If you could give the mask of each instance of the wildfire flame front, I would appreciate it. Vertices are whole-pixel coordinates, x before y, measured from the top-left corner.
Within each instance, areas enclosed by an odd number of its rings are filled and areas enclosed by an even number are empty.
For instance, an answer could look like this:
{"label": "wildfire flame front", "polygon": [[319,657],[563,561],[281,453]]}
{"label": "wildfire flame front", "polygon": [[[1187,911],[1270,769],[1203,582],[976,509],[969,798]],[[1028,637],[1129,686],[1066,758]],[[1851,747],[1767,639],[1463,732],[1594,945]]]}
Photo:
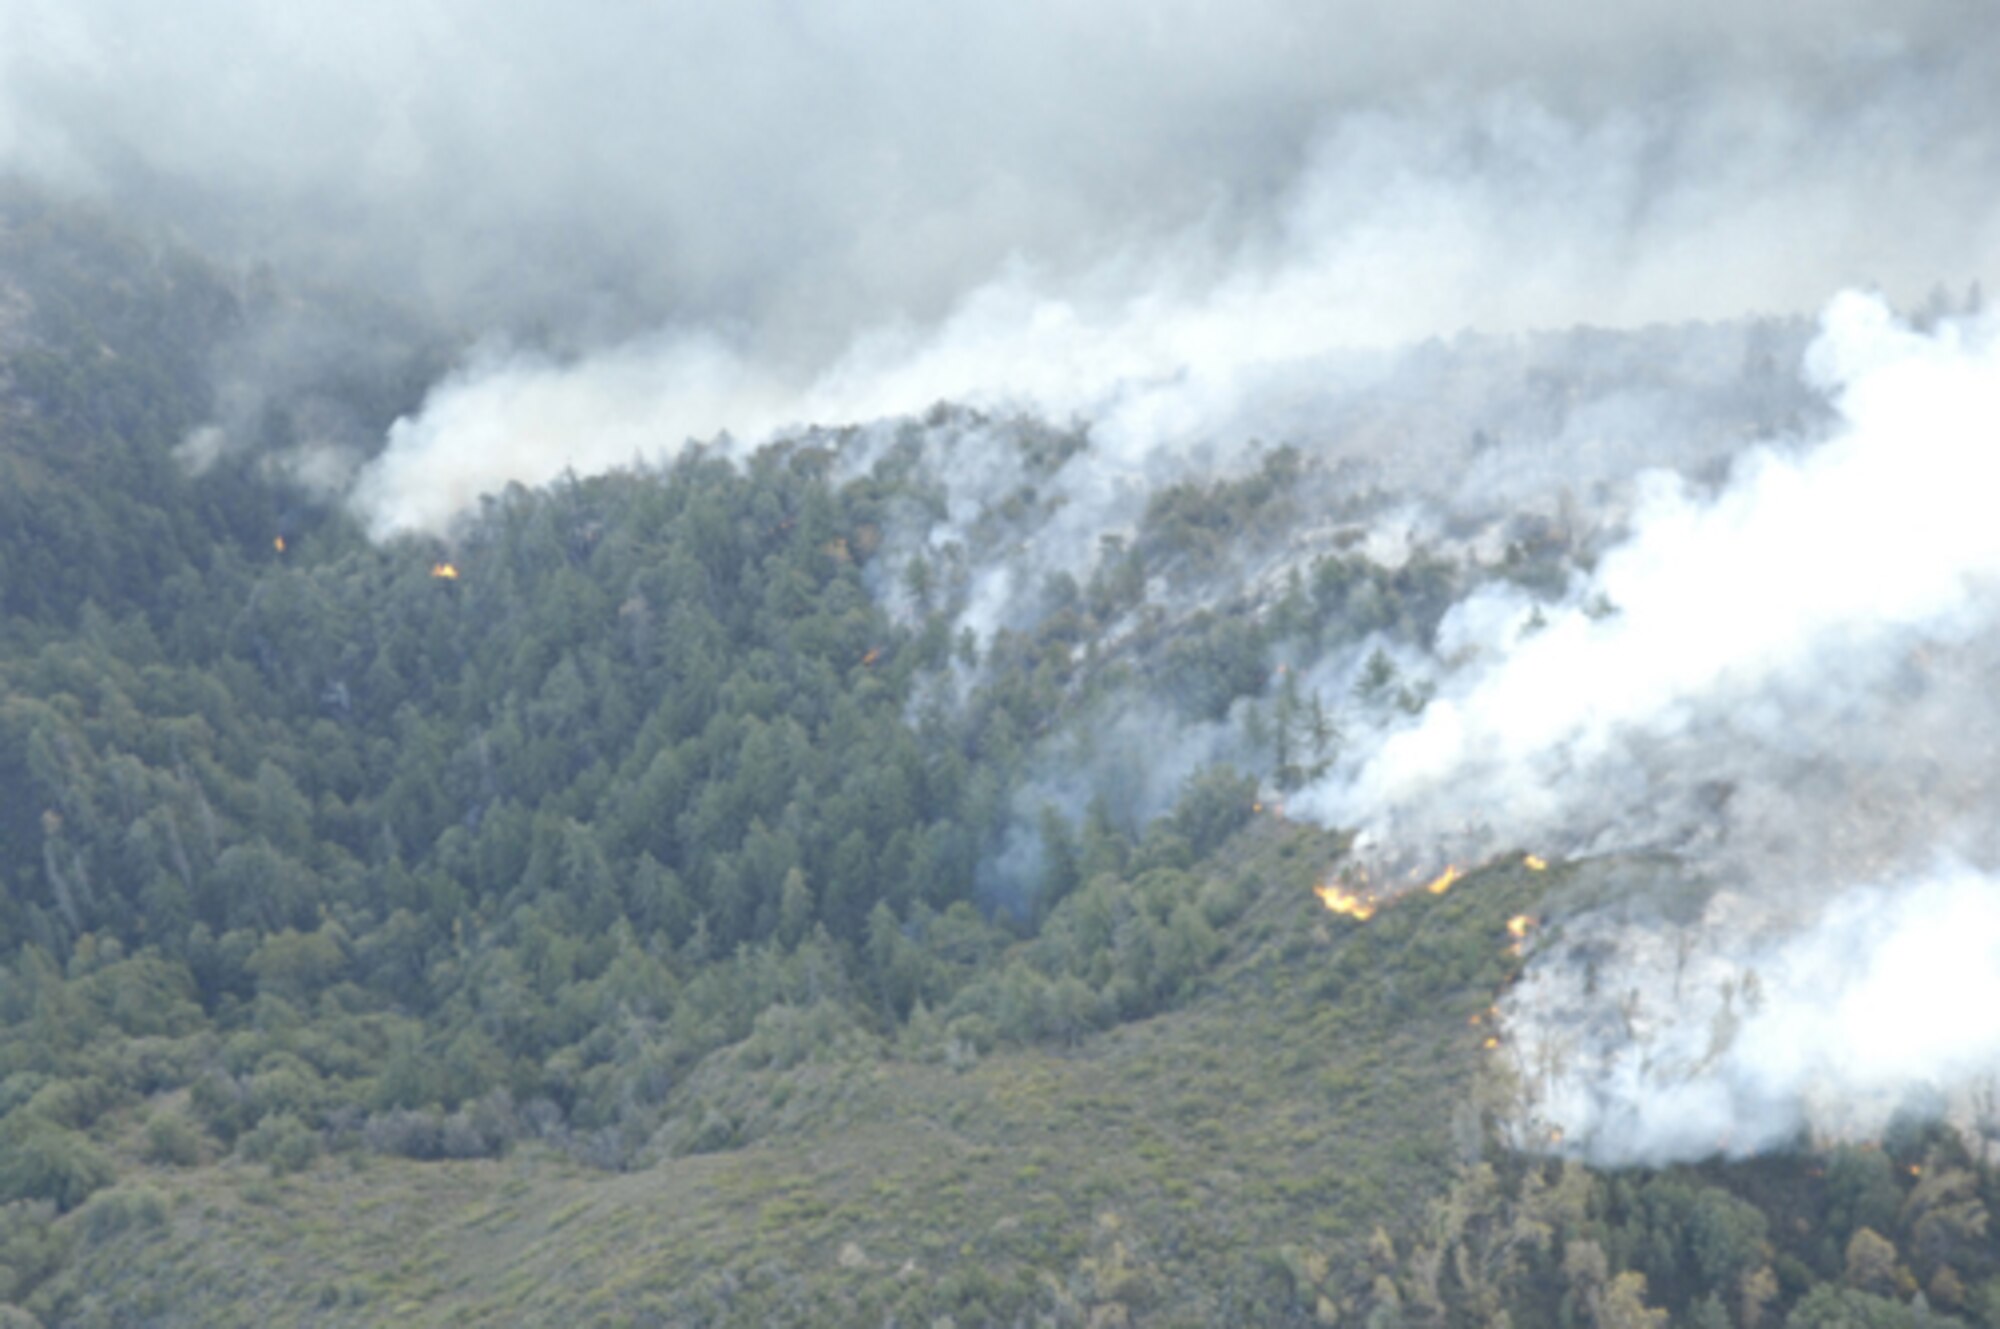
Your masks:
{"label": "wildfire flame front", "polygon": [[1314,887],[1314,893],[1329,911],[1363,921],[1372,917],[1378,907],[1374,897],[1348,892],[1333,884],[1325,884]]}
{"label": "wildfire flame front", "polygon": [[1516,915],[1507,920],[1506,929],[1512,940],[1508,948],[1511,954],[1518,957],[1524,954],[1525,939],[1535,924],[1535,920],[1529,915]]}

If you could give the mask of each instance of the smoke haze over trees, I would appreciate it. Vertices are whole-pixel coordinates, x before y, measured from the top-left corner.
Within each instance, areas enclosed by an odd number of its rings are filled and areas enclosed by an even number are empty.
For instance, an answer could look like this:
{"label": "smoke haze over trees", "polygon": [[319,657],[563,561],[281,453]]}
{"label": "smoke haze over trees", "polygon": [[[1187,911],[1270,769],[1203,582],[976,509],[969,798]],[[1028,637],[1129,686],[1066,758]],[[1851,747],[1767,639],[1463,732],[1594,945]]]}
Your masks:
{"label": "smoke haze over trees", "polygon": [[[287,267],[394,291],[477,336],[501,335],[400,432],[362,495],[379,526],[437,525],[487,489],[672,451],[683,439],[919,411],[941,398],[1089,411],[1140,465],[1191,405],[1207,431],[1228,431],[1254,366],[1443,333],[1813,310],[1842,285],[1874,282],[1904,301],[1983,273],[1994,247],[1991,34],[1958,3],[1843,3],[1804,16],[1649,2],[1608,14],[1546,1],[1495,13],[1435,1],[1411,6],[1106,6],[1068,10],[872,4],[786,15],[769,6],[627,12],[577,24],[551,6],[356,5],[306,16],[214,3],[166,16],[144,6],[9,4],[0,160]],[[1120,394],[1165,379],[1169,400],[1150,409]]]}
{"label": "smoke haze over trees", "polygon": [[[555,1242],[520,1216],[634,1202],[620,1173],[658,1181],[694,1226],[603,1275],[602,1305],[642,1322],[1608,1324],[1998,1323],[2000,852],[1995,826],[2000,324],[1980,292],[2000,252],[2000,22],[1968,0],[1842,0],[1804,10],[1693,2],[913,4],[637,6],[582,17],[547,3],[270,6],[0,0],[0,1303],[68,1324],[151,1314],[121,1269],[175,1271],[185,1321],[217,1313],[204,1246],[310,1195],[367,1206],[433,1186],[498,1197],[462,1230],[597,1260],[644,1225],[622,1219]],[[408,1303],[472,1316],[412,1260],[379,1278],[256,1272],[283,1305],[366,1321]]]}

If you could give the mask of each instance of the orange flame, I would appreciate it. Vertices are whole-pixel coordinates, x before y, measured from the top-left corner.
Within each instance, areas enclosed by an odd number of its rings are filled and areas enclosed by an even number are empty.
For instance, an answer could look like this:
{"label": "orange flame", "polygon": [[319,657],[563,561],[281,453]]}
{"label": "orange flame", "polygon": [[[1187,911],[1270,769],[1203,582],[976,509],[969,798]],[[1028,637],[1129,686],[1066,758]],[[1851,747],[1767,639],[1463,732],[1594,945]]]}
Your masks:
{"label": "orange flame", "polygon": [[1483,1045],[1485,1049],[1490,1050],[1498,1049],[1499,1043],[1498,1037],[1489,1037],[1484,1040]]}
{"label": "orange flame", "polygon": [[448,580],[455,580],[459,578],[460,574],[457,568],[449,562],[439,562],[432,566],[430,574],[433,578]]}
{"label": "orange flame", "polygon": [[1436,878],[1429,883],[1426,888],[1429,892],[1435,895],[1441,895],[1449,891],[1452,887],[1464,874],[1454,865],[1448,867]]}
{"label": "orange flame", "polygon": [[1522,858],[1523,866],[1532,871],[1540,872],[1545,871],[1548,865],[1545,859],[1533,854],[1527,854]]}
{"label": "orange flame", "polygon": [[281,554],[286,551],[286,542],[283,535],[274,537],[273,546],[276,552]]}
{"label": "orange flame", "polygon": [[1506,925],[1509,935],[1518,940],[1524,939],[1528,932],[1534,925],[1535,921],[1532,917],[1525,915],[1517,915],[1510,918]]}
{"label": "orange flame", "polygon": [[860,663],[865,667],[871,667],[879,660],[882,649],[878,646],[869,648]]}
{"label": "orange flame", "polygon": [[1314,887],[1314,893],[1329,911],[1351,917],[1358,921],[1365,921],[1372,917],[1378,906],[1374,897],[1348,892],[1333,884],[1326,884]]}

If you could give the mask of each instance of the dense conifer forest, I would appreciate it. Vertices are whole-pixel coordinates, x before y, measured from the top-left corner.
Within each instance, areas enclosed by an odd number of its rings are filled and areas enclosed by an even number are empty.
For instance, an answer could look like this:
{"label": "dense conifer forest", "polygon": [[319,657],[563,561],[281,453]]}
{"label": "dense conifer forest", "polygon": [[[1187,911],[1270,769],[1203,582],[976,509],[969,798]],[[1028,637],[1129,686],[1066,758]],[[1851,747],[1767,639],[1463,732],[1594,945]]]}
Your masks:
{"label": "dense conifer forest", "polygon": [[[1387,566],[1342,546],[1252,596],[1196,593],[1294,513],[1300,457],[1280,448],[1244,479],[1163,487],[1131,541],[1107,541],[1090,577],[1050,576],[1029,619],[981,636],[959,629],[986,548],[1005,548],[1080,435],[943,407],[869,436],[804,431],[753,451],[692,443],[669,462],[489,496],[452,537],[375,540],[284,460],[315,430],[377,440],[460,348],[400,310],[227,267],[15,185],[0,207],[0,1323],[1199,1324],[1869,1326],[2000,1322],[1989,1140],[1911,1116],[1881,1141],[1659,1170],[1602,1171],[1521,1145],[1510,1074],[1482,1023],[1522,965],[1505,924],[1590,881],[1593,866],[1495,858],[1448,894],[1414,893],[1361,920],[1329,914],[1311,892],[1342,864],[1347,837],[1284,819],[1279,800],[1324,771],[1356,715],[1422,707],[1422,686],[1380,650],[1352,696],[1307,693],[1283,666],[1294,643],[1430,641],[1446,608],[1478,576],[1550,586],[1561,537],[1529,532],[1493,573],[1430,554]],[[1191,724],[1240,724],[1242,764],[1202,764],[1162,803],[1050,781],[1050,757],[1136,694]],[[1024,482],[964,525],[969,542],[909,544],[948,509],[925,436],[974,424],[1008,440]],[[230,399],[231,369],[275,322],[320,323],[367,345],[253,401]],[[190,441],[228,410],[255,420],[215,456]]]}

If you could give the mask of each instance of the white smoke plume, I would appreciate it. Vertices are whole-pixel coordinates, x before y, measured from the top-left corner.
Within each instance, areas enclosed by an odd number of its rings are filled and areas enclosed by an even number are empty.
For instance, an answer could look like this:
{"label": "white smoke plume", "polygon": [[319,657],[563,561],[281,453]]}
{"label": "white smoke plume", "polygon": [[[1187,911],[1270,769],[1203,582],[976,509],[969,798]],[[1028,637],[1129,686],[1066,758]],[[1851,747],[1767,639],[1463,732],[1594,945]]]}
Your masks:
{"label": "white smoke plume", "polygon": [[[1807,1133],[1838,1137],[1878,1131],[1892,1108],[1922,1090],[1965,1104],[2000,1070],[2000,1031],[1991,997],[2000,985],[2000,884],[1994,877],[1992,750],[2000,731],[2000,533],[1988,511],[2000,474],[2000,322],[1981,314],[1917,331],[1872,297],[1845,294],[1829,306],[1805,367],[1838,411],[1828,437],[1769,444],[1744,453],[1712,493],[1666,473],[1650,478],[1625,538],[1558,608],[1530,606],[1518,592],[1480,592],[1453,610],[1440,633],[1441,690],[1419,713],[1291,807],[1372,830],[1376,845],[1429,852],[1529,844],[1571,853],[1668,847],[1722,886],[1695,923],[1672,923],[1657,879],[1623,906],[1583,911],[1532,959],[1524,983],[1502,1004],[1533,1127],[1598,1162],[1618,1163],[1753,1152]],[[1972,866],[1936,867],[1941,848],[1966,854]]]}
{"label": "white smoke plume", "polygon": [[687,440],[920,412],[940,398],[1087,418],[1102,467],[1158,477],[1313,417],[1310,365],[1331,351],[1455,334],[1807,311],[1844,285],[1867,281],[1906,301],[1986,272],[2000,248],[2000,94],[1990,80],[2000,24],[1961,0],[1839,0],[1806,13],[1693,0],[1642,0],[1610,10],[1574,0],[1252,3],[969,4],[863,0],[829,6],[642,6],[581,18],[544,0],[373,0],[300,10],[217,0],[162,7],[125,0],[0,0],[0,165],[159,219],[230,255],[337,281],[365,280],[498,347],[464,363],[396,433],[355,497],[376,530],[438,529],[482,491],[669,454]]}
{"label": "white smoke plume", "polygon": [[[1143,476],[1149,485],[1214,466],[1254,435],[1294,431],[1329,399],[1311,372],[1338,381],[1357,349],[1397,347],[1467,328],[1498,334],[1589,322],[1616,327],[1814,306],[1852,274],[1882,270],[1908,283],[1912,254],[1882,239],[1842,193],[1881,126],[1829,125],[1797,110],[1718,99],[1664,126],[1652,109],[1620,109],[1587,121],[1565,116],[1520,93],[1401,111],[1347,113],[1329,120],[1255,235],[1220,247],[1208,227],[1156,238],[1083,271],[1044,272],[1027,262],[960,292],[939,321],[857,324],[844,351],[820,367],[768,366],[740,344],[706,331],[658,333],[568,365],[489,357],[442,385],[419,416],[401,423],[355,497],[376,530],[439,529],[476,492],[663,455],[723,432],[754,443],[789,425],[856,423],[919,412],[939,400],[1089,422],[1097,469]],[[1982,265],[2000,226],[1985,208],[1952,225],[1922,252]]]}
{"label": "white smoke plume", "polygon": [[1720,494],[1698,495],[1681,476],[1656,471],[1644,486],[1630,539],[1610,551],[1564,609],[1546,610],[1513,590],[1479,594],[1455,609],[1441,631],[1440,654],[1469,662],[1413,724],[1387,738],[1350,777],[1300,801],[1337,820],[1368,822],[1385,809],[1416,808],[1425,817],[1485,814],[1532,832],[1549,833],[1551,817],[1574,819],[1567,783],[1639,738],[1666,742],[1723,712],[1753,740],[1783,742],[1768,730],[1781,702],[1824,706],[1829,688],[1845,703],[1916,647],[1962,640],[1991,619],[1993,578],[2000,573],[2000,528],[1983,516],[2000,471],[2000,343],[1989,318],[1953,322],[1927,336],[1901,324],[1879,300],[1850,293],[1832,303],[1806,362],[1809,375],[1835,400],[1842,426],[1824,443],[1762,446],[1740,457]]}
{"label": "white smoke plume", "polygon": [[1570,927],[1553,956],[1540,957],[1504,1005],[1512,1040],[1505,1051],[1523,1091],[1522,1138],[1530,1145],[1556,1144],[1604,1165],[1653,1164],[1717,1155],[1741,1157],[1799,1142],[1879,1139],[1895,1113],[1936,1104],[1979,1133],[2000,1131],[1995,1092],[2000,1085],[2000,879],[1962,865],[1945,865],[1897,882],[1841,889],[1804,916],[1758,897],[1725,891],[1688,924],[1589,917]]}
{"label": "white smoke plume", "polygon": [[[1019,256],[1069,296],[1074,277],[1122,254],[1137,287],[1160,241],[1200,231],[1214,240],[1190,278],[1260,248],[1280,258],[1286,212],[1357,216],[1353,243],[1395,248],[1405,218],[1524,150],[1553,166],[1583,145],[1621,175],[1527,180],[1491,213],[1459,212],[1455,238],[1473,247],[1433,251],[1434,286],[1398,288],[1398,301],[1430,302],[1490,254],[1479,228],[1522,209],[1600,253],[1615,247],[1735,308],[1823,298],[1828,280],[1935,281],[1930,261],[1990,242],[1992,18],[1965,0],[1829,0],[1806,11],[1699,0],[1633,0],[1612,10],[1574,0],[1413,0],[1391,7],[1357,1],[1248,0],[1222,8],[1192,0],[1021,0],[1000,10],[963,0],[843,0],[833,4],[635,5],[584,15],[547,0],[370,0],[279,8],[249,0],[5,0],[0,3],[0,163],[168,219],[225,252],[308,264],[328,278],[369,277],[471,323],[554,321],[570,343],[670,324],[736,332],[758,363],[804,353],[820,369],[866,329],[905,319],[929,327]],[[1314,151],[1358,158],[1354,174],[1301,168]],[[1300,179],[1357,180],[1361,192],[1301,190]],[[1476,298],[1449,326],[1484,318]]]}

